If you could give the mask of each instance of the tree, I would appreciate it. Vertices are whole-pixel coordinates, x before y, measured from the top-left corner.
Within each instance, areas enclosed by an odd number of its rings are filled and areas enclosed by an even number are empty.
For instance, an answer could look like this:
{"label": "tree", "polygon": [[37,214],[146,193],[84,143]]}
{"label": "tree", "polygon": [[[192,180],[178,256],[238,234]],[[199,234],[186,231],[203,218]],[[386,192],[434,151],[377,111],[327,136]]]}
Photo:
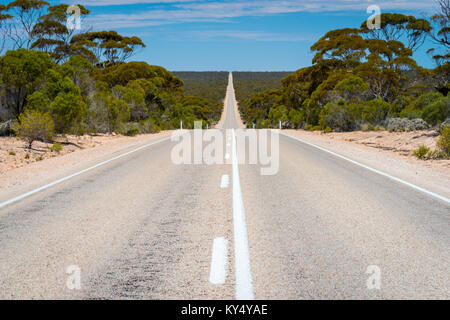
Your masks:
{"label": "tree", "polygon": [[125,101],[128,105],[130,112],[130,119],[134,121],[138,121],[146,119],[148,116],[148,109],[145,103],[145,92],[143,88],[136,82],[130,82],[127,87],[123,87],[119,85],[114,87],[112,91],[113,95],[116,99]]}
{"label": "tree", "polygon": [[360,63],[361,59],[365,57],[367,47],[367,43],[359,33],[360,29],[353,29],[347,28],[345,29],[339,29],[330,31],[312,46],[311,50],[316,53],[313,59],[313,63],[317,63],[322,62],[327,59],[335,63],[338,67],[347,68],[351,68]]}
{"label": "tree", "polygon": [[429,34],[434,41],[438,44],[444,46],[447,50],[447,54],[450,47],[450,0],[437,0],[437,3],[439,6],[440,11],[431,17],[431,21],[437,25],[434,31],[430,30]]}
{"label": "tree", "polygon": [[101,31],[99,32],[89,32],[80,34],[73,36],[70,43],[74,46],[80,46],[93,52],[99,66],[105,67],[115,65],[124,62],[134,54],[138,48],[145,48],[146,46],[139,37],[126,37],[122,36],[115,31]]}
{"label": "tree", "polygon": [[[40,17],[38,22],[34,25],[32,33],[36,40],[31,44],[31,49],[38,49],[48,53],[56,63],[59,63],[67,60],[69,56],[80,55],[93,59],[93,53],[81,46],[72,44],[70,43],[71,39],[77,31],[74,29],[67,29],[66,22],[70,16],[68,13],[69,5],[63,4],[58,5],[50,6],[47,14]],[[91,12],[81,5],[77,5],[80,10],[81,18],[86,16]]]}
{"label": "tree", "polygon": [[42,113],[36,110],[28,110],[19,116],[19,122],[13,126],[13,129],[19,137],[27,141],[29,149],[32,149],[32,145],[34,141],[39,141],[48,142],[52,140],[54,131],[54,124],[52,119],[49,113]]}
{"label": "tree", "polygon": [[4,5],[0,5],[0,54],[2,54],[2,53],[5,48],[6,42],[8,35],[8,28],[7,21],[12,18],[12,16],[8,14],[2,12],[6,11],[7,7]]}
{"label": "tree", "polygon": [[69,77],[76,86],[80,88],[82,97],[87,97],[95,91],[95,81],[92,75],[95,69],[93,65],[86,58],[79,56],[71,56],[68,61],[61,65],[60,71],[63,76]]}
{"label": "tree", "polygon": [[82,133],[81,125],[86,115],[87,107],[80,94],[79,88],[74,86],[70,79],[66,78],[65,81],[66,90],[59,93],[50,106],[52,116],[55,120],[55,126],[58,132],[63,133]]}
{"label": "tree", "polygon": [[34,27],[38,21],[39,18],[42,14],[44,9],[49,6],[49,2],[38,0],[15,0],[7,5],[7,10],[15,17],[11,25],[9,36],[14,43],[14,49],[23,48],[30,49],[31,46],[36,36],[33,32]]}
{"label": "tree", "polygon": [[433,29],[427,20],[415,18],[414,16],[408,16],[396,13],[381,13],[381,25],[379,29],[369,29],[366,22],[362,23],[361,28],[361,32],[364,34],[370,39],[389,41],[406,41],[406,47],[414,51],[415,51],[424,44],[427,34]]}
{"label": "tree", "polygon": [[365,81],[359,77],[355,76],[351,76],[341,81],[336,85],[334,89],[336,93],[340,95],[341,97],[347,101],[360,102],[364,97],[364,93],[370,88]]}
{"label": "tree", "polygon": [[393,98],[393,91],[401,85],[401,80],[408,80],[404,73],[417,67],[415,60],[411,58],[412,54],[412,50],[404,46],[402,42],[392,40],[388,41],[380,40],[370,40],[368,43],[368,49],[370,53],[367,57],[367,62],[361,64],[355,68],[355,73],[364,79],[369,85],[369,89],[375,99],[380,99],[386,101],[390,98]]}
{"label": "tree", "polygon": [[48,55],[42,52],[30,51],[24,49],[20,49],[15,51],[8,51],[5,56],[0,58],[0,68],[1,86],[5,94],[1,97],[3,105],[8,109],[17,117],[23,112],[26,103],[27,97],[35,91],[41,83],[46,75],[48,70],[53,67],[53,63]]}
{"label": "tree", "polygon": [[88,104],[87,123],[89,132],[94,132],[111,133],[119,129],[122,124],[130,120],[130,111],[126,102],[122,100],[117,99],[113,96],[106,83],[98,82],[97,81],[95,93],[89,96]]}

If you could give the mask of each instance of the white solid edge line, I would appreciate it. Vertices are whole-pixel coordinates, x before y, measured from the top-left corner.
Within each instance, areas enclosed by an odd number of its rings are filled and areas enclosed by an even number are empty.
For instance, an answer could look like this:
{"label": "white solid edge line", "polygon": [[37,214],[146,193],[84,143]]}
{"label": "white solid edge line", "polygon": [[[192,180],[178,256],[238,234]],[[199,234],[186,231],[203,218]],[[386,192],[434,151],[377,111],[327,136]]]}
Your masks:
{"label": "white solid edge line", "polygon": [[19,196],[15,197],[0,204],[0,208],[1,208],[40,192],[56,185],[75,177],[97,168],[106,164],[142,150],[151,146],[165,141],[171,139],[171,137],[168,137],[145,145],[133,150],[112,158],[108,160],[104,161],[93,166],[70,175],[55,181],[33,190],[25,193]]}
{"label": "white solid edge line", "polygon": [[214,239],[212,253],[209,282],[215,285],[220,285],[225,283],[227,274],[228,248],[228,242],[224,237]]}
{"label": "white solid edge line", "polygon": [[295,140],[297,140],[305,144],[313,147],[325,152],[356,165],[383,176],[421,192],[450,204],[450,199],[428,190],[408,182],[396,177],[390,175],[386,173],[368,166],[356,161],[324,148],[298,138],[288,134],[282,132],[280,133]]}
{"label": "white solid edge line", "polygon": [[246,225],[245,212],[240,184],[239,171],[237,157],[236,138],[234,128],[232,131],[232,141],[233,145],[232,150],[233,191],[233,223],[234,227],[235,271],[235,292],[237,300],[253,300],[254,298],[252,280],[249,254],[247,230]]}

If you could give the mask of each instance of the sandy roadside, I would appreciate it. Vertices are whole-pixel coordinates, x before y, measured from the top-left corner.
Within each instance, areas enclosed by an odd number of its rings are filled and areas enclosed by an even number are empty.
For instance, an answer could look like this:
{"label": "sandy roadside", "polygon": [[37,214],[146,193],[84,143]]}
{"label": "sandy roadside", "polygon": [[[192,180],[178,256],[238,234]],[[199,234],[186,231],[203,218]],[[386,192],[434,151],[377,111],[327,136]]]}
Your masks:
{"label": "sandy roadside", "polygon": [[386,131],[380,132],[365,132],[331,133],[313,132],[301,130],[285,130],[284,132],[349,158],[360,162],[371,167],[412,183],[416,184],[446,197],[450,197],[450,160],[420,160],[413,156],[413,151],[421,145],[426,145],[432,149],[436,149],[436,143],[438,139],[434,131],[425,131],[390,133]]}
{"label": "sandy roadside", "polygon": [[73,137],[69,137],[66,139],[60,139],[57,141],[68,141],[77,145],[64,145],[63,149],[60,153],[50,150],[52,144],[36,143],[33,146],[33,152],[27,149],[24,142],[12,137],[0,137],[0,194],[5,192],[9,193],[19,190],[23,187],[33,185],[34,181],[48,181],[104,160],[108,158],[148,143],[170,136],[170,130],[156,134],[139,135],[135,137],[131,137],[108,135]]}

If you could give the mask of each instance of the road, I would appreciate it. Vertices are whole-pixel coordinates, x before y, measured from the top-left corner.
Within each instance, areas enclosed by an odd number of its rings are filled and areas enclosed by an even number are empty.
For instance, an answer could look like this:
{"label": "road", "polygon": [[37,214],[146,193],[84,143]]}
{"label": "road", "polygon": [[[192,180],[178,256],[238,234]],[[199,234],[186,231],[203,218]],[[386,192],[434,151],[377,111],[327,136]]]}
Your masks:
{"label": "road", "polygon": [[221,127],[227,148],[226,164],[175,165],[170,157],[176,142],[165,139],[76,175],[0,207],[0,298],[89,299],[385,299],[450,299],[450,207],[449,203],[282,134],[279,138],[279,170],[276,175],[262,176],[259,165],[237,164],[236,133],[242,126],[237,115],[231,74]]}

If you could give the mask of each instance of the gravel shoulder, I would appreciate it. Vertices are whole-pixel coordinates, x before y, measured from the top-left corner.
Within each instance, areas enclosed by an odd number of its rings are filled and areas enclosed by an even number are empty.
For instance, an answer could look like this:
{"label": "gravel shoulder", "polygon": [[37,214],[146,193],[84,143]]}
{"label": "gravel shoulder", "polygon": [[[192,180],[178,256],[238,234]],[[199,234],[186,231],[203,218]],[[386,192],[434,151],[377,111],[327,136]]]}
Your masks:
{"label": "gravel shoulder", "polygon": [[391,133],[386,131],[378,132],[365,132],[331,133],[325,134],[321,132],[313,132],[301,130],[286,130],[285,133],[294,136],[332,151],[399,178],[415,184],[447,197],[450,197],[450,160],[420,160],[414,157],[413,151],[421,145],[426,145],[432,149],[436,149],[436,144],[438,137],[434,131],[429,131],[401,132]]}
{"label": "gravel shoulder", "polygon": [[130,137],[110,135],[88,136],[77,137],[71,136],[63,140],[72,144],[63,146],[63,150],[59,153],[50,151],[51,144],[37,143],[33,145],[33,151],[26,150],[24,142],[12,137],[0,137],[0,201],[3,201],[17,194],[50,182],[108,159],[112,157],[146,144],[170,136],[171,132],[167,131],[156,134],[139,135],[135,137]]}

